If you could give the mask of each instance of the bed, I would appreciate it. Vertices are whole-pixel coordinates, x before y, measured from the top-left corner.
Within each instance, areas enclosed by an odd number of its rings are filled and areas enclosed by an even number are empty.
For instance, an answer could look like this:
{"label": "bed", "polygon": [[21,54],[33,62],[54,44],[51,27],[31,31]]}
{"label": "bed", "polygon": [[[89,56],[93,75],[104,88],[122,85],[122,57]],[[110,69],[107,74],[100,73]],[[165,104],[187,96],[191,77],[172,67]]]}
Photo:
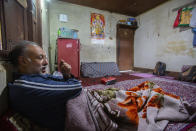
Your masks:
{"label": "bed", "polygon": [[[68,101],[66,111],[66,129],[71,131],[76,130],[84,131],[103,130],[158,130],[158,128],[147,128],[147,126],[141,126],[143,125],[138,126],[134,124],[127,123],[127,119],[121,118],[118,119],[123,119],[126,124],[123,125],[107,111],[97,109],[103,105],[97,104],[96,107],[92,107],[92,105],[86,104],[95,100],[92,96],[89,100],[89,97],[86,91],[110,89],[110,88],[114,89],[127,90],[132,88],[142,83],[147,81],[152,82],[156,85],[160,86],[164,91],[180,97],[183,102],[182,106],[183,106],[186,112],[182,119],[177,117],[176,119],[169,118],[167,119],[171,119],[169,122],[165,121],[158,123],[164,125],[159,130],[172,131],[176,131],[181,130],[183,131],[188,130],[195,130],[196,128],[195,118],[196,106],[196,83],[183,82],[175,80],[168,79],[157,77],[150,77],[148,78],[140,78],[140,79],[120,81],[113,85],[106,85],[100,84],[88,86],[84,87],[84,89],[81,94],[81,95],[74,99]],[[171,116],[173,114],[169,114],[166,118]],[[103,115],[104,117],[99,116]],[[188,117],[186,113],[188,113]],[[101,117],[99,118],[99,119],[97,117]],[[110,110],[111,111],[112,107]]]}
{"label": "bed", "polygon": [[[192,83],[169,79],[158,77],[152,75],[148,75],[144,74],[145,78],[141,76],[135,76],[128,73],[121,73],[121,75],[115,76],[117,79],[116,83],[112,85],[104,85],[100,83],[101,77],[97,78],[80,78],[84,87],[81,95],[75,98],[68,101],[66,107],[66,117],[65,126],[66,124],[65,130],[70,131],[74,131],[78,130],[83,131],[94,131],[105,130],[103,124],[100,124],[100,121],[97,121],[95,115],[99,116],[100,114],[93,113],[93,112],[90,108],[89,104],[89,100],[94,100],[89,98],[87,95],[86,90],[92,90],[92,91],[96,90],[115,89],[119,89],[125,91],[134,87],[142,83],[147,81],[152,82],[157,85],[161,87],[165,92],[168,92],[181,97],[185,101],[190,104],[189,106],[189,112],[193,112],[189,116],[185,115],[184,121],[176,122],[171,121],[168,123],[167,121],[163,122],[165,126],[159,130],[172,131],[192,131],[196,129],[196,123],[194,113],[196,110],[196,83]],[[30,130],[35,131],[47,131],[49,130],[39,126],[34,123],[27,118],[15,112],[14,113],[9,111],[5,113],[0,121],[0,130],[17,131],[20,129],[22,129],[26,131]],[[119,123],[114,122],[110,117],[106,116],[107,117],[103,117],[105,121],[112,123],[112,128],[107,128],[107,130],[136,130],[138,131],[143,130],[147,130],[141,127],[138,129],[136,125],[128,123],[124,121],[126,124],[119,125]],[[187,121],[188,117],[189,119],[192,114],[192,121]],[[5,127],[1,127],[2,124]]]}

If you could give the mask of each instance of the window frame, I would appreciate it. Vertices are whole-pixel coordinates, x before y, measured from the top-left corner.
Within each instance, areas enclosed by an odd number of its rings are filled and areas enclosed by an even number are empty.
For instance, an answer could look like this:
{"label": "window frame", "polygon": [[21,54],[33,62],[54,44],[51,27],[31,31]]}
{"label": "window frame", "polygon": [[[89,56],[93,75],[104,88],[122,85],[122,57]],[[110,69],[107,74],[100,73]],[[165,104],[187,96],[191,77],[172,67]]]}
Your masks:
{"label": "window frame", "polygon": [[2,50],[0,50],[0,57],[7,58],[8,56],[8,52],[9,52],[7,43],[6,38],[6,32],[5,28],[6,30],[5,26],[6,27],[5,23],[4,12],[4,5],[3,7],[4,1],[0,1],[0,15],[1,29],[2,44]]}
{"label": "window frame", "polygon": [[[20,7],[24,8],[23,13],[24,30],[23,29],[24,36],[23,40],[27,40],[39,43],[41,47],[42,45],[42,38],[41,31],[42,33],[41,16],[41,11],[40,2],[39,0],[35,0],[36,8],[36,12],[35,17],[32,13],[32,9],[31,5],[33,0],[26,0],[28,5],[27,8],[25,8],[16,0],[0,0],[0,18],[1,24],[2,48],[0,51],[0,61],[5,60],[3,59],[8,60],[8,54],[11,49],[14,45],[13,45],[12,41],[15,41],[15,38],[11,38],[10,40],[10,36],[12,37],[14,35],[10,35],[9,22],[9,19],[6,17],[8,17],[6,13],[7,13],[7,8],[5,8],[9,5],[6,5],[11,3],[8,3],[13,1],[19,4]],[[20,39],[16,39],[16,41],[18,40]]]}

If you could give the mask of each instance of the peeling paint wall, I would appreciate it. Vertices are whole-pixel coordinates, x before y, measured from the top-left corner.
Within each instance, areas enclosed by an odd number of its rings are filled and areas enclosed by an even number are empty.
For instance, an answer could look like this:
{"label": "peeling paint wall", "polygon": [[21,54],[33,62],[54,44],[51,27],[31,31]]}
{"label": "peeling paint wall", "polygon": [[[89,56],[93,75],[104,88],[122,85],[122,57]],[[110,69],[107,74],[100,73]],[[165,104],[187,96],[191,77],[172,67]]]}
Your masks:
{"label": "peeling paint wall", "polygon": [[138,22],[140,27],[136,30],[134,44],[134,67],[140,67],[154,69],[155,65],[157,61],[162,61],[166,63],[167,69],[169,71],[180,71],[182,66],[186,64],[188,65],[192,65],[196,64],[196,48],[193,48],[192,42],[193,40],[193,34],[190,29],[180,32],[180,28],[173,28],[173,24],[177,15],[177,11],[172,12],[172,8],[173,9],[190,2],[194,0],[172,0],[165,3],[137,17]]}
{"label": "peeling paint wall", "polygon": [[[116,62],[116,25],[119,19],[126,19],[129,17],[128,16],[116,14],[105,11],[95,9],[87,7],[72,4],[64,2],[58,1],[57,1],[55,2],[50,3],[49,8],[50,31],[50,35],[51,57],[51,64],[53,69],[54,69],[55,53],[57,34],[58,29],[61,27],[66,27],[66,28],[79,30],[78,34],[81,44],[80,57],[80,61],[83,62]],[[106,24],[105,29],[105,33],[106,37],[103,44],[92,44],[90,34],[90,14],[92,13],[99,13],[103,15],[104,15]],[[59,14],[66,14],[68,18],[68,22],[64,23],[63,23],[58,20],[59,18]]]}

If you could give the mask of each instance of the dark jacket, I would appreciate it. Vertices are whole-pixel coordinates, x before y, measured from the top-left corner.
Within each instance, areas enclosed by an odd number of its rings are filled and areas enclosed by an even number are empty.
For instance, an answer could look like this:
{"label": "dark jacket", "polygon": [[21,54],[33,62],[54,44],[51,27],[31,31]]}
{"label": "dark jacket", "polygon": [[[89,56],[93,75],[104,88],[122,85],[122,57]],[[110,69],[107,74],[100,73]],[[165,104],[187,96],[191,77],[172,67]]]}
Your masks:
{"label": "dark jacket", "polygon": [[32,75],[17,75],[17,77],[14,81],[13,83],[8,83],[9,91],[9,98],[11,106],[13,110],[18,112],[42,126],[45,127],[49,128],[53,130],[58,131],[64,130],[65,116],[65,111],[66,101],[71,98],[73,98],[79,95],[82,89],[81,84],[79,81],[73,78],[65,80],[61,77],[49,75],[44,75],[34,74]]}

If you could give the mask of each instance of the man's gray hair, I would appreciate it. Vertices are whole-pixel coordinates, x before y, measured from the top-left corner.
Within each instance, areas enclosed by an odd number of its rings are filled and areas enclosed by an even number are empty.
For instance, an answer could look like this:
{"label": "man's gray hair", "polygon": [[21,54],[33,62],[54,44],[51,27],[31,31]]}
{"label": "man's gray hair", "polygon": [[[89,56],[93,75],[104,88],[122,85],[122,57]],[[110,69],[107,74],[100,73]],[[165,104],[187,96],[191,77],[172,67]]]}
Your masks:
{"label": "man's gray hair", "polygon": [[31,41],[23,40],[18,42],[17,42],[10,52],[9,53],[8,58],[9,56],[9,59],[12,63],[13,65],[18,66],[18,60],[19,56],[24,56],[27,48],[29,44],[30,45],[35,45],[40,46],[36,43]]}

